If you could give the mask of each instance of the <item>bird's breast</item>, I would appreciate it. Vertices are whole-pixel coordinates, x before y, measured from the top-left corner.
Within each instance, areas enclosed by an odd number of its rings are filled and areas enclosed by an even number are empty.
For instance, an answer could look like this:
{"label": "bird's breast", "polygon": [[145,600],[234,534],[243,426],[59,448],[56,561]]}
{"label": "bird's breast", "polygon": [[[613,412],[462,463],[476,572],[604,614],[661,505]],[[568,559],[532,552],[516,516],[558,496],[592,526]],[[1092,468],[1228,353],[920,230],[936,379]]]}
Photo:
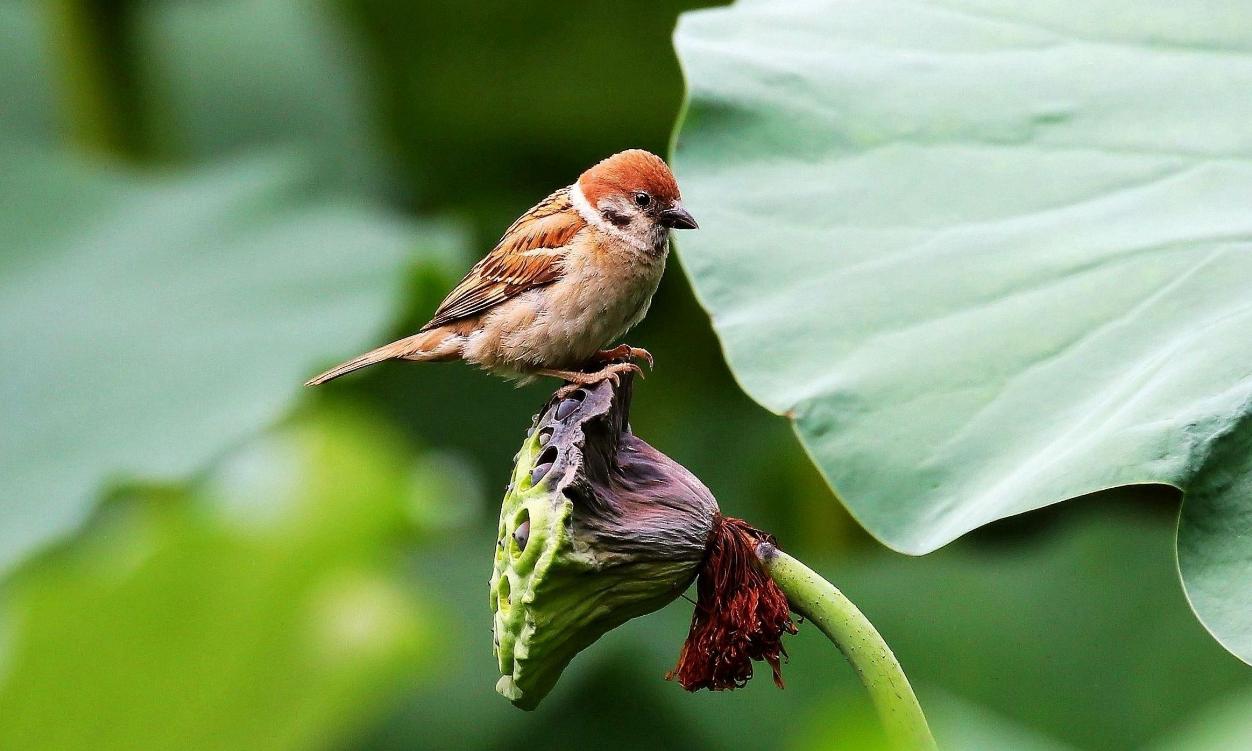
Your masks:
{"label": "bird's breast", "polygon": [[528,291],[501,305],[483,318],[482,333],[475,335],[467,350],[467,359],[493,369],[524,371],[539,369],[574,369],[582,366],[598,351],[616,340],[645,315],[665,267],[665,249],[647,254],[623,243],[610,242],[590,243],[573,249],[563,260],[563,273],[556,282]]}
{"label": "bird's breast", "polygon": [[567,260],[565,274],[554,286],[549,318],[559,341],[553,346],[567,350],[567,356],[573,363],[582,361],[621,336],[644,316],[663,274],[665,262],[664,254],[646,253],[624,243],[606,240],[571,255]]}

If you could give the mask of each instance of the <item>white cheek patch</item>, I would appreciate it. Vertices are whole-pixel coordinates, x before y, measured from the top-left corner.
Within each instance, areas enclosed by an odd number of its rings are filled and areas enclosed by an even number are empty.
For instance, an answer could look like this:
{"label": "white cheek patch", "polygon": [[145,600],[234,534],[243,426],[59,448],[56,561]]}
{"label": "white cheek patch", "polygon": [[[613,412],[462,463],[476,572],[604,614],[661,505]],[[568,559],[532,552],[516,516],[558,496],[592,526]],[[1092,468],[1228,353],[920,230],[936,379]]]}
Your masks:
{"label": "white cheek patch", "polygon": [[627,243],[637,249],[643,251],[651,251],[651,246],[647,239],[618,227],[604,219],[598,210],[589,203],[577,182],[571,188],[569,193],[572,204],[582,218],[594,227]]}

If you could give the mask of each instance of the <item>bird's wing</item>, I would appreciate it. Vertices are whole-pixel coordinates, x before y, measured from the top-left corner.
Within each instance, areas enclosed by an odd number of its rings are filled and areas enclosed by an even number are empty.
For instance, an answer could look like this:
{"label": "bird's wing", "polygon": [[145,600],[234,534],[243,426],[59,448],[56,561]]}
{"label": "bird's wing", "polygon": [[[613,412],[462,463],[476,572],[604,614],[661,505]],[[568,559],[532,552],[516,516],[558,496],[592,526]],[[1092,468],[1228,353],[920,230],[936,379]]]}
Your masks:
{"label": "bird's wing", "polygon": [[522,216],[506,231],[497,245],[475,265],[445,299],[423,331],[480,313],[528,290],[559,280],[563,271],[561,262],[576,234],[588,226],[572,204],[566,187],[549,196]]}

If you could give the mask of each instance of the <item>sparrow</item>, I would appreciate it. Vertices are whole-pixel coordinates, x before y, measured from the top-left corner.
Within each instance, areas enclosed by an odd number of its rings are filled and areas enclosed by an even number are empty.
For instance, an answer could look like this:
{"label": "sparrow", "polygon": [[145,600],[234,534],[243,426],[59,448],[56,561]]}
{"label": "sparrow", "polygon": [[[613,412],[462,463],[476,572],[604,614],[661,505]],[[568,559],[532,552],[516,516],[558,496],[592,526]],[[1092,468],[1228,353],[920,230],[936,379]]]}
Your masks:
{"label": "sparrow", "polygon": [[644,318],[664,272],[671,229],[697,229],[697,222],[683,205],[677,184],[666,162],[648,151],[633,149],[614,154],[583,172],[573,184],[555,191],[512,223],[492,250],[476,264],[442,302],[432,318],[418,333],[362,354],[309,380],[305,385],[318,385],[381,361],[398,359],[424,362],[462,360],[499,375],[527,382],[540,375],[560,378],[572,385],[589,385],[628,371],[642,372],[633,359],[653,360],[645,349],[625,345],[603,350]]}

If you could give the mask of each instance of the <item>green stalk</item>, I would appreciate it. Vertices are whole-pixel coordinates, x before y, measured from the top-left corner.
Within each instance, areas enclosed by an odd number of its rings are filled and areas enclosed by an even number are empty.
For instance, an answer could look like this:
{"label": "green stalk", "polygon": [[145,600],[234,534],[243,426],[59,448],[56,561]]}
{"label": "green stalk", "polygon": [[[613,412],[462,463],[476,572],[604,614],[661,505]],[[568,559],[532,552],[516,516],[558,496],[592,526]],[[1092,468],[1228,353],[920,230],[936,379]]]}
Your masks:
{"label": "green stalk", "polygon": [[69,135],[80,147],[99,154],[136,160],[146,155],[147,138],[142,115],[142,103],[135,63],[134,32],[136,6],[133,0],[44,0],[51,40],[60,79],[62,105]]}
{"label": "green stalk", "polygon": [[916,697],[899,663],[879,633],[854,604],[829,582],[797,560],[767,542],[757,546],[756,553],[764,568],[784,592],[795,612],[815,624],[843,653],[859,676],[880,718],[892,747],[904,751],[934,751],[937,747]]}

